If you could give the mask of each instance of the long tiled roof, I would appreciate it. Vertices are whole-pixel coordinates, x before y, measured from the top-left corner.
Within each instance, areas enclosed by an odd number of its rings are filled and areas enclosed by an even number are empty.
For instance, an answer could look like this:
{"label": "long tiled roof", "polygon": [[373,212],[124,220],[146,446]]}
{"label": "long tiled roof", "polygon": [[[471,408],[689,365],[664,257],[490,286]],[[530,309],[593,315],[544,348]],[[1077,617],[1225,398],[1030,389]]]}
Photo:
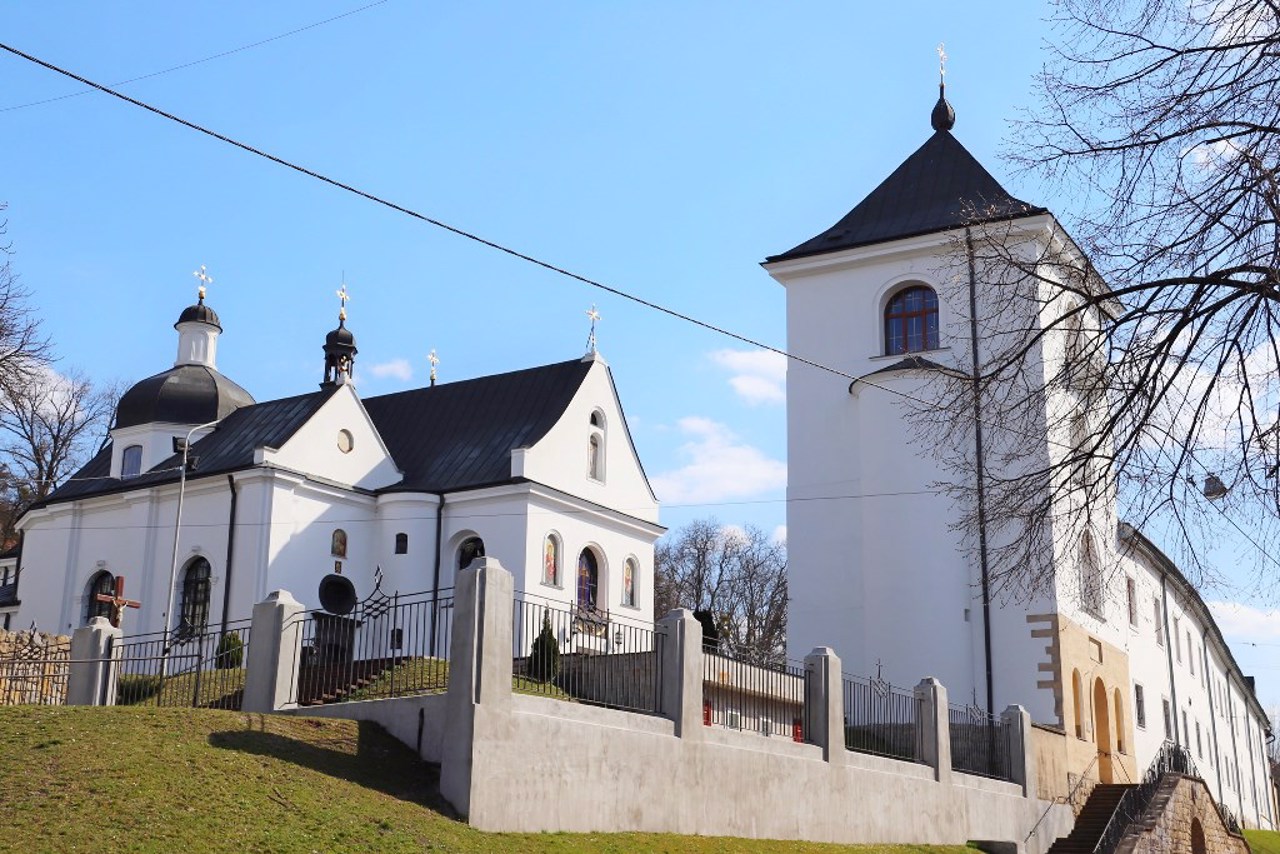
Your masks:
{"label": "long tiled roof", "polygon": [[829,229],[785,252],[768,258],[768,262],[782,261],[947,230],[984,222],[992,222],[1043,213],[1047,211],[1012,197],[948,130],[938,130],[861,202]]}
{"label": "long tiled roof", "polygon": [[511,450],[534,445],[557,422],[581,386],[591,368],[592,361],[574,360],[540,367],[369,398],[363,402],[397,465],[404,473],[404,479],[383,491],[420,491],[441,492],[511,481]]}
{"label": "long tiled roof", "polygon": [[[404,478],[385,491],[444,492],[511,481],[511,450],[535,444],[558,421],[591,369],[592,361],[575,360],[518,371],[369,398],[362,401]],[[192,445],[191,456],[198,460],[193,472],[199,477],[252,467],[257,447],[281,447],[335,392],[329,389],[244,407],[233,412],[215,430]],[[108,445],[40,505],[135,489],[179,479],[181,455],[172,456],[141,475],[125,480],[109,477],[112,452]]]}

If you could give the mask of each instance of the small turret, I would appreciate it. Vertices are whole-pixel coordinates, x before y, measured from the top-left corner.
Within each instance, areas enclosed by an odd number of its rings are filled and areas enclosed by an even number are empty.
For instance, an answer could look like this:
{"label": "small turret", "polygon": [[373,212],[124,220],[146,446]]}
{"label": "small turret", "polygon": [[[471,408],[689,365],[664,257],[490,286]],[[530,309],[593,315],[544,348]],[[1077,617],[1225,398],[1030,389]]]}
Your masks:
{"label": "small turret", "polygon": [[337,293],[341,303],[338,327],[327,334],[323,349],[325,356],[324,378],[320,388],[327,388],[352,382],[353,378],[354,359],[358,351],[353,333],[345,327],[346,314],[345,305],[349,298],[344,283]]}

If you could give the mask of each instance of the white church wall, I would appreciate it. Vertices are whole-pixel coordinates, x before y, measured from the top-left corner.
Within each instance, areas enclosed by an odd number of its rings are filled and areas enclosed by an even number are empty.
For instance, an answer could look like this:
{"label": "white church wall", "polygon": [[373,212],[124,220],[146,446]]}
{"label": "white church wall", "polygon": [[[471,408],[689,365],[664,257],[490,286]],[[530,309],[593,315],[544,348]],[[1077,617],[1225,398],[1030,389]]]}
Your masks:
{"label": "white church wall", "polygon": [[[111,430],[112,450],[111,475],[118,478],[122,471],[123,452],[126,448],[136,445],[142,447],[140,472],[148,472],[175,454],[175,440],[185,440],[189,432],[195,425],[184,425],[159,422]],[[193,444],[213,431],[211,427],[191,434]]]}
{"label": "white church wall", "polygon": [[[529,479],[651,522],[658,522],[658,505],[649,488],[637,454],[631,442],[607,366],[601,358],[596,357],[578,392],[555,425],[532,447],[513,454],[513,476],[522,476]],[[603,437],[601,478],[592,477],[589,472],[589,445],[593,431]],[[592,413],[598,411],[603,417],[603,429],[596,431],[591,424]]]}
{"label": "white church wall", "polygon": [[350,385],[341,385],[321,408],[278,449],[261,451],[264,460],[274,465],[300,472],[319,476],[326,480],[363,489],[378,489],[397,483],[402,477],[367,413]]}
{"label": "white church wall", "polygon": [[[375,547],[376,563],[382,567],[384,574],[382,589],[388,593],[399,592],[403,594],[416,593],[432,589],[436,565],[436,518],[439,499],[434,495],[419,493],[390,493],[379,496],[377,502],[377,531]],[[405,554],[396,554],[396,537],[403,533],[407,540]],[[441,555],[440,575],[447,576],[443,555]],[[449,586],[442,579],[441,588]]]}
{"label": "white church wall", "polygon": [[472,536],[479,536],[484,543],[485,556],[497,559],[515,574],[517,590],[521,587],[520,568],[530,561],[526,548],[527,513],[521,489],[509,486],[447,494],[443,512],[444,516],[442,538],[444,544],[441,578],[441,587],[452,587],[459,567],[459,550],[465,540]]}

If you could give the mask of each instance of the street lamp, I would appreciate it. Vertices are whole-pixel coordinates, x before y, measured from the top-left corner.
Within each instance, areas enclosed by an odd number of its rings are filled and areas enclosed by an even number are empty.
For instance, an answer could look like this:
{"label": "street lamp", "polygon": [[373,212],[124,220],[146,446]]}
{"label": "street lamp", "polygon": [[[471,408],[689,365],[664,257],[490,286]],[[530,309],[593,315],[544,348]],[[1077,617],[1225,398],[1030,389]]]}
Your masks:
{"label": "street lamp", "polygon": [[174,602],[178,559],[180,529],[184,502],[186,477],[187,473],[191,440],[195,432],[216,426],[222,419],[215,420],[190,428],[182,445],[182,464],[180,470],[180,478],[177,509],[175,522],[172,555],[165,615],[165,664],[172,645],[172,637],[177,628],[170,629],[171,616]]}

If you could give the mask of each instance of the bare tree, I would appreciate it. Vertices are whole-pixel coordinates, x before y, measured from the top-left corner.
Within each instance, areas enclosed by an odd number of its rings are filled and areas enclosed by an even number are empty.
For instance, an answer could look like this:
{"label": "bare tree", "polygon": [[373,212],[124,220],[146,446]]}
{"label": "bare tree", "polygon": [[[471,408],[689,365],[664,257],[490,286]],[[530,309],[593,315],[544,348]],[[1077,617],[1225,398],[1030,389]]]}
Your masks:
{"label": "bare tree", "polygon": [[[29,304],[30,294],[20,282],[12,266],[12,245],[3,239],[7,231],[7,220],[0,220],[0,389],[19,388],[50,362],[51,345],[40,329],[39,320]],[[7,204],[0,202],[0,213],[7,209]]]}
{"label": "bare tree", "polygon": [[787,589],[785,546],[755,527],[738,528],[723,526],[714,519],[695,521],[658,542],[655,552],[655,611],[660,614],[678,606],[709,613],[720,638],[720,651],[751,663],[776,663],[785,656]]}
{"label": "bare tree", "polygon": [[[939,377],[944,413],[924,416],[948,438],[939,449],[971,483],[983,481],[983,501],[957,477],[970,531],[979,514],[986,518],[992,577],[1024,592],[1047,582],[1067,549],[1079,555],[1090,530],[1105,526],[1106,509],[1117,499],[1128,520],[1159,532],[1194,581],[1214,580],[1198,546],[1221,530],[1235,528],[1259,545],[1259,581],[1274,593],[1280,573],[1268,554],[1280,553],[1280,98],[1280,4],[1265,0],[1060,0],[1052,57],[1038,80],[1040,105],[1016,127],[1013,158],[1029,174],[1043,177],[1059,211],[1084,211],[1034,237],[1019,222],[990,222],[976,206],[972,226],[956,243],[955,304],[969,306],[969,288],[976,283],[973,318],[984,334],[971,337],[968,316],[959,317],[956,332],[978,350],[977,368]],[[975,425],[981,424],[988,452],[980,470],[972,446]]]}

